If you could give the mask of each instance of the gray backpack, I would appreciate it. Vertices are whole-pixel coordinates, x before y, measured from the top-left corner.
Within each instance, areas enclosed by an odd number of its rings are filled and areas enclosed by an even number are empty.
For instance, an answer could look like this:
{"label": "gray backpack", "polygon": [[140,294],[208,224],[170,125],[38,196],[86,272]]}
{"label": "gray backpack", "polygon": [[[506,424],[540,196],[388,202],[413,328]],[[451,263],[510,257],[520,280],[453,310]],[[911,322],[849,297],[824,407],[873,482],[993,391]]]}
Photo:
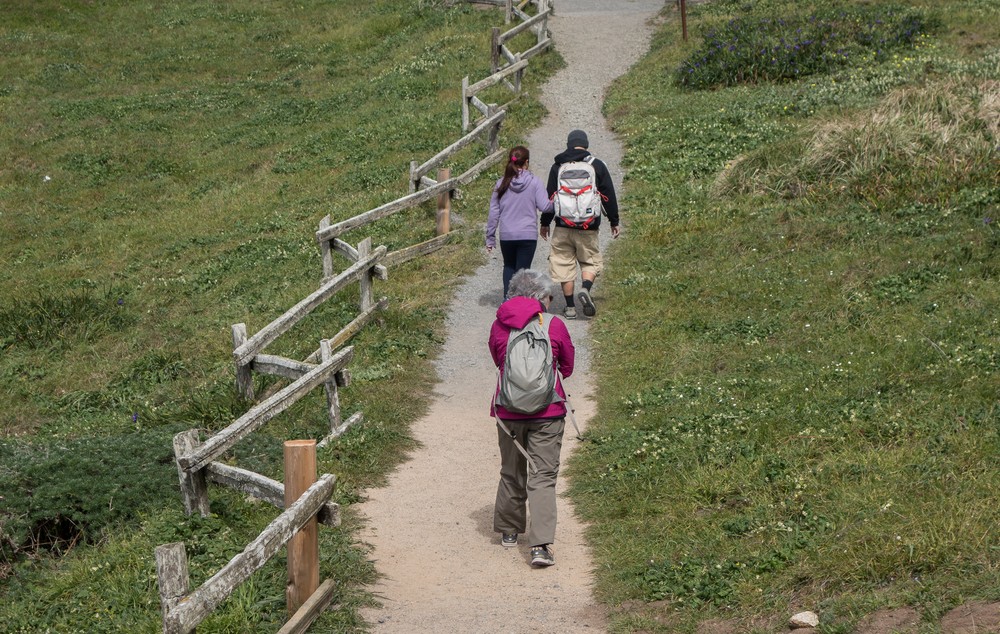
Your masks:
{"label": "gray backpack", "polygon": [[549,405],[563,400],[555,390],[556,381],[549,330],[549,322],[540,314],[538,319],[532,319],[526,326],[519,330],[511,330],[508,339],[504,368],[499,379],[499,387],[496,403],[511,412],[522,414],[532,414],[540,412]]}

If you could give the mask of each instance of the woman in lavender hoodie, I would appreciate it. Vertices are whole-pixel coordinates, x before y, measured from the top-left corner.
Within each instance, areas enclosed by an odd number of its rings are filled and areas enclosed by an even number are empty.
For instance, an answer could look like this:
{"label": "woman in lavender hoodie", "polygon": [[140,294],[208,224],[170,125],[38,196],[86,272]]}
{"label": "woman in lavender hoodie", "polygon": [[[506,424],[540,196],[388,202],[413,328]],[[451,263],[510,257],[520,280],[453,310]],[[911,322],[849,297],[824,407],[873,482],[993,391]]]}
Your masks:
{"label": "woman in lavender hoodie", "polygon": [[530,268],[537,244],[538,230],[537,211],[547,212],[552,210],[553,204],[548,196],[545,185],[528,170],[529,150],[523,146],[515,146],[510,151],[503,178],[498,180],[491,197],[486,228],[486,248],[489,253],[496,247],[496,236],[499,229],[499,243],[504,265],[503,272],[504,299],[506,299],[511,279],[516,271]]}

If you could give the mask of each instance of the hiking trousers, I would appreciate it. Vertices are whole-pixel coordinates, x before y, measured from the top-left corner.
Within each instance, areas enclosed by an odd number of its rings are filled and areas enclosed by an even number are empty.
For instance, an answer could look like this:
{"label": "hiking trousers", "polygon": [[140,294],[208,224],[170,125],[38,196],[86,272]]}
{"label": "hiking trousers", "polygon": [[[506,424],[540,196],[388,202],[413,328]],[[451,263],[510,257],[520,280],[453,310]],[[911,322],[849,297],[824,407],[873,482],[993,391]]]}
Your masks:
{"label": "hiking trousers", "polygon": [[[503,420],[506,426],[531,457],[538,471],[528,472],[528,462],[517,448],[510,436],[497,426],[501,458],[500,473],[494,512],[494,531],[502,533],[514,533],[525,534],[527,545],[532,546],[554,543],[557,514],[556,509],[556,481],[559,469],[561,448],[565,419],[538,419],[530,421]],[[526,520],[530,508],[530,528]]]}
{"label": "hiking trousers", "polygon": [[537,240],[506,240],[500,239],[499,244],[503,262],[503,271],[502,276],[504,297],[506,301],[511,279],[516,272],[523,269],[530,269],[537,245]]}
{"label": "hiking trousers", "polygon": [[591,230],[585,230],[554,226],[550,238],[549,272],[552,280],[557,283],[572,282],[576,280],[578,264],[581,273],[588,273],[598,277],[603,269],[603,259],[599,246],[599,231],[595,229]]}

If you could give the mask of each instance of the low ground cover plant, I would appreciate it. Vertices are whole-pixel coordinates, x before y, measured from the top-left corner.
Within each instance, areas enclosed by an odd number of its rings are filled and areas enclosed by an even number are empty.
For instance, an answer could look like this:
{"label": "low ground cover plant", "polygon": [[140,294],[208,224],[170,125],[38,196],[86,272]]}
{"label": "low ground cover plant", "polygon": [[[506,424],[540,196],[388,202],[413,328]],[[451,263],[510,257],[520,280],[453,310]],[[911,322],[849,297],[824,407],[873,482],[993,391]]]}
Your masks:
{"label": "low ground cover plant", "polygon": [[[626,144],[626,240],[616,243],[606,292],[609,305],[593,327],[622,341],[657,342],[637,349],[598,338],[595,360],[603,388],[591,438],[570,466],[574,494],[592,527],[600,595],[617,607],[610,631],[695,632],[700,621],[722,619],[737,631],[777,632],[796,608],[816,610],[824,633],[851,631],[864,615],[879,607],[914,606],[931,632],[946,609],[969,600],[997,600],[998,543],[991,527],[999,518],[990,498],[997,485],[999,320],[998,259],[997,50],[987,44],[969,55],[969,41],[996,38],[1000,3],[904,6],[900,14],[941,15],[941,27],[909,48],[819,68],[807,79],[764,78],[697,92],[664,78],[712,38],[683,43],[671,23],[656,37],[652,53],[615,86],[605,107]],[[843,4],[802,7],[786,2],[721,3],[692,8],[692,25],[799,23],[843,9]],[[878,11],[873,5],[852,5],[848,12]],[[901,24],[884,23],[890,40]]]}
{"label": "low ground cover plant", "polygon": [[682,86],[699,89],[748,83],[791,81],[819,73],[829,73],[862,60],[884,61],[900,51],[913,50],[933,30],[936,20],[915,9],[897,6],[846,3],[838,6],[825,6],[813,13],[770,11],[763,14],[738,15],[721,24],[707,27],[698,47],[685,58],[674,73],[675,81]]}

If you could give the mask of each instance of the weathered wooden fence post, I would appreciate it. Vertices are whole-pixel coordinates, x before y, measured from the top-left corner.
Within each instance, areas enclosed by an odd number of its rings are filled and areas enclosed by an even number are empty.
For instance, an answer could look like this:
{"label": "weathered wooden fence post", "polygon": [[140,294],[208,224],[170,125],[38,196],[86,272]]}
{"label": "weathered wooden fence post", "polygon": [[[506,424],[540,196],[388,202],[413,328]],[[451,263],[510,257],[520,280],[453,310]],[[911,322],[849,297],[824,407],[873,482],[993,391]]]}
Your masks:
{"label": "weathered wooden fence post", "polygon": [[513,0],[506,0],[505,5],[505,24],[509,24],[512,20],[513,8]]}
{"label": "weathered wooden fence post", "polygon": [[469,83],[469,77],[465,76],[462,80],[462,130],[463,134],[467,133],[470,122],[470,115],[468,91]]}
{"label": "weathered wooden fence post", "polygon": [[[548,15],[542,21],[537,32],[537,44],[541,44],[545,41],[547,32],[547,25]],[[549,7],[549,0],[538,0],[538,12],[541,13],[548,11]]]}
{"label": "weathered wooden fence post", "polygon": [[419,165],[416,160],[411,160],[410,165],[408,189],[408,192],[412,194],[419,189],[420,182],[420,178],[416,175]]}
{"label": "weathered wooden fence post", "polygon": [[[306,602],[319,586],[318,522],[314,514],[287,544],[287,558],[288,582],[286,590],[287,612],[292,615]],[[284,442],[285,479],[284,488],[286,510],[317,480],[316,440],[295,440]]]}
{"label": "weathered wooden fence post", "polygon": [[[360,291],[360,312],[364,313],[374,304],[373,293],[373,283],[374,273],[373,268],[367,268],[361,275],[359,279]],[[372,246],[372,237],[367,237],[358,244],[358,259],[362,260],[366,258],[371,254]]]}
{"label": "weathered wooden fence post", "polygon": [[679,6],[681,15],[682,31],[682,39],[686,42],[688,38],[687,27],[686,4],[685,0],[679,0]]}
{"label": "weathered wooden fence post", "polygon": [[[254,397],[252,373],[250,365],[252,361],[249,361],[243,365],[236,363],[236,385],[238,393],[245,399],[250,402]],[[247,329],[245,323],[238,323],[231,326],[233,348],[234,350],[238,348],[247,341]]]}
{"label": "weathered wooden fence post", "polygon": [[[498,122],[491,127],[488,133],[487,143],[487,153],[491,154],[499,150],[499,137],[500,123]],[[487,109],[488,111],[487,118],[493,117],[497,113],[498,109],[495,104],[489,104]]]}
{"label": "weathered wooden fence post", "polygon": [[184,634],[185,630],[178,626],[175,619],[170,618],[172,609],[188,594],[189,586],[189,574],[185,548],[183,542],[176,542],[155,547],[156,568],[161,606],[161,612],[165,634]]}
{"label": "weathered wooden fence post", "polygon": [[[184,509],[186,514],[190,516],[197,510],[202,517],[207,517],[210,512],[206,478],[204,470],[200,469],[190,472],[186,471],[178,461],[177,466]],[[173,441],[175,460],[192,452],[200,446],[199,436],[197,430],[189,430],[175,435]]]}
{"label": "weathered wooden fence post", "polygon": [[[333,379],[325,383],[325,388],[327,399],[328,412],[330,420],[330,431],[331,435],[337,433],[341,426],[342,421],[337,380],[335,375]],[[320,354],[321,362],[327,362],[332,356],[332,347],[329,340],[323,339],[320,343]]]}
{"label": "weathered wooden fence post", "polygon": [[[320,247],[323,270],[323,280],[331,278],[334,274],[333,255],[329,240],[321,240]],[[326,215],[319,223],[319,232],[327,229],[331,224],[331,220],[330,215]]]}
{"label": "weathered wooden fence post", "polygon": [[492,27],[491,44],[491,74],[495,74],[499,70],[500,60],[500,48],[501,44],[500,39],[501,32],[499,27]]}
{"label": "weathered wooden fence post", "polygon": [[[436,219],[436,235],[439,236],[449,233],[450,229],[450,213],[451,191],[444,191],[439,195]],[[441,168],[438,172],[438,182],[443,182],[451,178],[451,172],[450,168]]]}

